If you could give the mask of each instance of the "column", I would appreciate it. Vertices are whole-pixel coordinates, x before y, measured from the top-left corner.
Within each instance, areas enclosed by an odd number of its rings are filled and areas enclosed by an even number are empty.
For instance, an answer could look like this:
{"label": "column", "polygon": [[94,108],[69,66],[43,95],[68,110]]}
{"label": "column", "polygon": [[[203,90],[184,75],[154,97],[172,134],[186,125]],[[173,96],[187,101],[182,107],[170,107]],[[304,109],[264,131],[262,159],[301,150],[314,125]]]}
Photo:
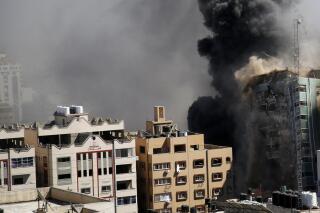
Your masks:
{"label": "column", "polygon": [[82,178],[84,174],[83,173],[83,155],[81,152],[80,156],[80,160],[81,170],[81,176]]}
{"label": "column", "polygon": [[1,186],[5,185],[4,184],[4,165],[2,160],[0,163],[0,172]]}
{"label": "column", "polygon": [[106,165],[107,170],[106,168],[107,174],[108,176],[109,174],[109,158],[108,153],[110,152],[106,152],[106,163],[107,167]]}
{"label": "column", "polygon": [[87,173],[87,177],[89,177],[89,153],[86,153],[86,165]]}
{"label": "column", "polygon": [[104,161],[103,152],[100,152],[100,155],[101,159],[100,157],[101,169],[101,175],[104,175]]}

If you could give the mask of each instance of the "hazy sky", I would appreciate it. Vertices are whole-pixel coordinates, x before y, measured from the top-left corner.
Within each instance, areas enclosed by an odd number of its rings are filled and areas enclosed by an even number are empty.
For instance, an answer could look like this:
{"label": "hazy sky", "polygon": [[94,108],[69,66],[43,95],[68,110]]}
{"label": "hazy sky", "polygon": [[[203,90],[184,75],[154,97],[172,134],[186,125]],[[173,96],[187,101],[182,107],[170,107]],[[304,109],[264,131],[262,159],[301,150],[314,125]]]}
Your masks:
{"label": "hazy sky", "polygon": [[72,104],[84,105],[85,110],[96,116],[111,117],[125,120],[127,127],[133,129],[144,128],[144,121],[148,118],[152,118],[152,106],[157,105],[165,105],[167,109],[167,117],[176,120],[181,127],[186,128],[187,110],[194,100],[200,95],[211,95],[215,92],[210,87],[211,78],[207,75],[207,61],[199,56],[197,52],[197,40],[208,34],[202,24],[202,19],[196,0],[109,0],[105,1],[97,0],[67,0],[44,1],[40,0],[0,0],[0,51],[8,53],[9,57],[22,65],[24,84],[35,91],[35,100],[27,106],[25,117],[28,120],[37,120],[46,121],[57,105]]}

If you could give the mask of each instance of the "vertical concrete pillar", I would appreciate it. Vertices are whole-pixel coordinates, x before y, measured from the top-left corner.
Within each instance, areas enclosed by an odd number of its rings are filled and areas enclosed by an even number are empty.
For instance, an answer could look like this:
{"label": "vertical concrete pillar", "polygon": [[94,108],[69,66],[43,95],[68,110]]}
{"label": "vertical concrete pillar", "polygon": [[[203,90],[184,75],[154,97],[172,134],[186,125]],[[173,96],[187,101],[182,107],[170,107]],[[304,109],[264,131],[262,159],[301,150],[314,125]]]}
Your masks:
{"label": "vertical concrete pillar", "polygon": [[101,159],[100,157],[101,169],[101,175],[104,175],[104,159],[103,152],[100,153]]}
{"label": "vertical concrete pillar", "polygon": [[86,165],[87,173],[87,177],[89,177],[89,153],[86,153]]}
{"label": "vertical concrete pillar", "polygon": [[4,184],[4,165],[2,160],[0,163],[0,172],[1,186],[5,185]]}
{"label": "vertical concrete pillar", "polygon": [[83,155],[81,152],[80,156],[80,160],[81,172],[81,176],[82,178],[84,174],[83,173]]}
{"label": "vertical concrete pillar", "polygon": [[108,153],[110,152],[106,152],[106,163],[107,167],[106,165],[107,175],[109,175],[109,157]]}

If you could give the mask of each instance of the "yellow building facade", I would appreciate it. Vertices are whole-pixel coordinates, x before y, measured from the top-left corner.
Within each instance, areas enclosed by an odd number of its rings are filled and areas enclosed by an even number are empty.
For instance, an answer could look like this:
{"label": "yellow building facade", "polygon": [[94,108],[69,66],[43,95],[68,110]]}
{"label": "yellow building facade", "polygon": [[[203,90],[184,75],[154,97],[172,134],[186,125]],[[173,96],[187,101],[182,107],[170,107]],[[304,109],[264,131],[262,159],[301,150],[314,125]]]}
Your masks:
{"label": "yellow building facade", "polygon": [[224,147],[204,144],[204,138],[203,134],[179,131],[173,122],[165,119],[165,108],[157,105],[154,109],[154,121],[146,121],[146,131],[140,131],[136,139],[136,151],[139,158],[137,165],[137,179],[138,191],[139,211],[144,212],[149,209],[159,213],[176,212],[180,212],[182,207],[193,208],[197,209],[197,212],[205,212],[205,198],[216,198],[228,196],[233,194],[233,180],[231,171],[232,163],[232,149],[229,147]]}

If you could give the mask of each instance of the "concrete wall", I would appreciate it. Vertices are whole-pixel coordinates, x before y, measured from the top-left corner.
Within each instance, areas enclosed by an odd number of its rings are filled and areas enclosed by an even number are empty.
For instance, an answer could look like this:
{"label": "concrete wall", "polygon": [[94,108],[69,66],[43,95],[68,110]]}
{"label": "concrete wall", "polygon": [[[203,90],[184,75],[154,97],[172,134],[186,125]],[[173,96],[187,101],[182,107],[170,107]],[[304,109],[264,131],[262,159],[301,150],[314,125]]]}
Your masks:
{"label": "concrete wall", "polygon": [[79,193],[69,191],[56,188],[51,188],[49,193],[48,195],[51,199],[55,199],[60,200],[65,202],[78,203],[84,204],[91,203],[101,202],[105,202],[105,200],[95,197]]}
{"label": "concrete wall", "polygon": [[[37,199],[38,195],[37,189],[23,189],[25,190],[17,191],[7,191],[1,192],[0,200],[0,204],[13,203],[31,201],[33,201]],[[38,189],[42,195],[44,195],[45,198],[47,194],[48,193],[50,188],[48,187],[44,188],[38,188]]]}

